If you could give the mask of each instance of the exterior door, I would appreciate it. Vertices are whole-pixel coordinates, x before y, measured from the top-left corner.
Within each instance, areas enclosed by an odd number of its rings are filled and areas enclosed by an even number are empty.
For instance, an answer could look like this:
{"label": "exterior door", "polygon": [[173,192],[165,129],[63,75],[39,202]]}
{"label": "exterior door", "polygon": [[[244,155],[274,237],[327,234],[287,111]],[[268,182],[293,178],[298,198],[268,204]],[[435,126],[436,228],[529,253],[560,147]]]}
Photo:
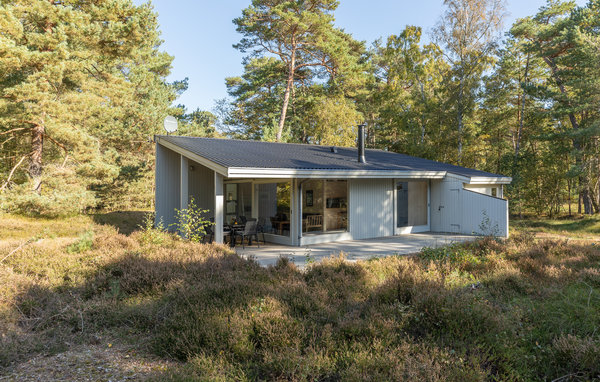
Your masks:
{"label": "exterior door", "polygon": [[462,214],[462,209],[460,205],[460,196],[461,188],[449,188],[448,199],[446,203],[446,208],[443,209],[442,214],[446,216],[442,217],[449,222],[450,232],[455,233],[461,233],[461,227],[459,223]]}
{"label": "exterior door", "polygon": [[430,212],[429,206],[430,200],[428,181],[406,180],[395,180],[395,192],[394,196],[395,204],[395,219],[394,232],[396,235],[409,233],[430,231],[430,226],[429,220]]}

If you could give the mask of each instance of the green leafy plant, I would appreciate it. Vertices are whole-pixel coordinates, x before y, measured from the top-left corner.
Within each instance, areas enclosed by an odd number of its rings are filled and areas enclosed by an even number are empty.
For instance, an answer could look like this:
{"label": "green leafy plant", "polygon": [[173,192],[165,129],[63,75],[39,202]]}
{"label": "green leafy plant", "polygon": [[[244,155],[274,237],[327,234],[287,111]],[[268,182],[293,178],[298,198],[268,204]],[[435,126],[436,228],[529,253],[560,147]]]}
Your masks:
{"label": "green leafy plant", "polygon": [[479,225],[480,234],[484,236],[495,237],[499,236],[500,231],[499,227],[497,223],[493,223],[486,211],[485,208],[482,212],[483,217],[481,222]]}
{"label": "green leafy plant", "polygon": [[461,264],[466,263],[474,265],[482,262],[482,258],[476,255],[464,245],[460,243],[456,243],[451,245],[437,248],[428,247],[424,247],[418,255],[421,260],[432,261],[438,263]]}
{"label": "green leafy plant", "polygon": [[170,224],[178,231],[183,239],[193,242],[201,242],[206,233],[206,227],[213,224],[205,218],[207,210],[200,209],[195,203],[194,199],[191,198],[187,208],[179,210],[180,209],[175,209],[176,213],[176,223]]}
{"label": "green leafy plant", "polygon": [[67,252],[71,254],[76,253],[82,253],[89,250],[93,249],[93,243],[94,233],[91,229],[79,236],[78,240],[73,243],[67,247]]}
{"label": "green leafy plant", "polygon": [[159,245],[164,243],[166,239],[167,233],[163,223],[162,218],[157,222],[155,223],[155,213],[148,213],[144,215],[144,219],[142,223],[139,227],[141,230],[140,240],[145,244]]}

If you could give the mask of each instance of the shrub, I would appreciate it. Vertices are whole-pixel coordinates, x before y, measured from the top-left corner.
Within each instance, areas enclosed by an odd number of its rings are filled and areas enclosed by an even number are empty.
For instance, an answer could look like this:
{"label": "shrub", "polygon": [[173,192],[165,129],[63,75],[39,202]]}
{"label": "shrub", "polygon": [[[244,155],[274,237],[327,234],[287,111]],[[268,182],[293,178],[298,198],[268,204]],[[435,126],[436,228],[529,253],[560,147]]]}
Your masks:
{"label": "shrub", "polygon": [[73,243],[67,247],[67,252],[71,254],[76,253],[82,253],[89,250],[93,248],[94,231],[89,230],[79,236],[78,240]]}
{"label": "shrub", "polygon": [[161,245],[167,240],[168,234],[165,229],[163,224],[162,219],[157,223],[155,223],[155,213],[145,213],[143,223],[139,227],[141,230],[140,237],[140,241],[144,244],[157,245]]}
{"label": "shrub", "polygon": [[174,226],[182,237],[187,240],[193,242],[201,242],[206,234],[206,227],[210,225],[210,221],[206,220],[205,215],[208,211],[200,209],[197,207],[193,198],[191,198],[187,208],[180,210],[176,208],[176,223],[170,225]]}

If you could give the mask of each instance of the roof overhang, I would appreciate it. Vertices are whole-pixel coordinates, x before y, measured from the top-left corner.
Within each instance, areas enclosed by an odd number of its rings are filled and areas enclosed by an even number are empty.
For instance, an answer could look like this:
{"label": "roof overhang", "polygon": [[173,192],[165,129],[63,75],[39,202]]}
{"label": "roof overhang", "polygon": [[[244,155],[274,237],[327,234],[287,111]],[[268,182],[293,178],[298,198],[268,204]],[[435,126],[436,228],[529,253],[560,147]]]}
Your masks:
{"label": "roof overhang", "polygon": [[228,176],[228,168],[213,161],[207,159],[181,147],[165,140],[164,140],[157,136],[155,136],[155,143],[159,144],[192,160],[224,176]]}
{"label": "roof overhang", "polygon": [[395,178],[418,179],[442,179],[446,176],[446,171],[405,171],[383,170],[327,169],[300,169],[278,168],[260,168],[232,167],[228,169],[228,178],[277,178],[281,179],[294,178],[309,178],[332,179],[355,178]]}

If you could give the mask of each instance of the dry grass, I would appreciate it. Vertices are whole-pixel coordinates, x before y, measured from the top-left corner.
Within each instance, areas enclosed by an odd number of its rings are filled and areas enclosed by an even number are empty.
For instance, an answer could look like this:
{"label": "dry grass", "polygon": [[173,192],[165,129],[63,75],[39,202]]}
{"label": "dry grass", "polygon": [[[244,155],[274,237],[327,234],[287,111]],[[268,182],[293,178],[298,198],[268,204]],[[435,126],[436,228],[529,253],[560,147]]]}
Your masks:
{"label": "dry grass", "polygon": [[[67,357],[82,348],[93,352],[110,344],[136,353],[136,361],[158,366],[137,372],[136,378],[174,381],[195,380],[427,380],[431,381],[550,380],[566,376],[564,380],[589,380],[600,376],[600,247],[591,243],[575,243],[565,240],[536,240],[532,235],[520,234],[505,243],[487,239],[473,243],[426,251],[414,257],[391,257],[352,264],[335,257],[300,270],[283,258],[275,267],[263,268],[228,251],[225,247],[185,243],[171,236],[142,230],[125,237],[115,229],[78,216],[79,229],[66,221],[52,223],[23,220],[29,235],[39,235],[29,225],[55,232],[13,254],[0,265],[0,359],[5,375],[27,376],[28,365],[36,363],[38,376],[40,355]],[[0,232],[11,232],[13,237],[0,243],[0,259],[28,235],[12,228],[20,218],[10,217],[0,223]],[[108,359],[103,367],[118,376],[128,376],[127,362]],[[170,367],[160,371],[166,361]]]}

